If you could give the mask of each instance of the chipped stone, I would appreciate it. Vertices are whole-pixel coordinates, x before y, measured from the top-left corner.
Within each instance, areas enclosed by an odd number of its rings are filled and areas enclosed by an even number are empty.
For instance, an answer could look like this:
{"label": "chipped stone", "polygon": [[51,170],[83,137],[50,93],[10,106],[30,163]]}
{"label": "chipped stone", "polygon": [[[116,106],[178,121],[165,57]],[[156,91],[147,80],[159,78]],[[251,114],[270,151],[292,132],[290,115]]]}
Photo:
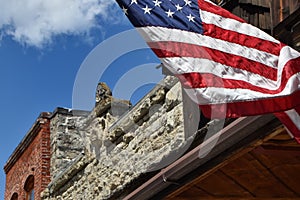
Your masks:
{"label": "chipped stone", "polygon": [[[75,124],[80,125],[81,129],[67,129],[69,120],[67,120],[61,115],[62,122],[57,118],[52,125],[52,131],[57,131],[59,126],[63,124],[59,132],[53,139],[57,140],[59,134],[59,140],[67,139],[69,141],[55,142],[50,145],[55,149],[51,159],[56,166],[51,170],[55,177],[48,189],[43,194],[43,200],[72,199],[120,199],[116,195],[121,191],[127,187],[142,174],[160,169],[169,163],[164,160],[168,160],[172,153],[179,151],[184,142],[184,131],[182,115],[183,111],[181,100],[181,89],[180,84],[175,85],[177,79],[173,77],[166,77],[159,86],[156,87],[135,106],[123,114],[110,110],[114,107],[112,103],[114,99],[110,96],[110,92],[101,85],[97,99],[96,107],[86,119],[78,118],[74,118]],[[63,155],[63,151],[59,150],[58,145],[70,144],[70,142],[79,146],[72,151],[68,152],[71,148],[65,148],[67,155]],[[79,160],[75,157],[75,153],[80,150],[80,146],[87,153]],[[66,158],[71,159],[63,168],[61,164]],[[66,137],[62,135],[70,134]]]}

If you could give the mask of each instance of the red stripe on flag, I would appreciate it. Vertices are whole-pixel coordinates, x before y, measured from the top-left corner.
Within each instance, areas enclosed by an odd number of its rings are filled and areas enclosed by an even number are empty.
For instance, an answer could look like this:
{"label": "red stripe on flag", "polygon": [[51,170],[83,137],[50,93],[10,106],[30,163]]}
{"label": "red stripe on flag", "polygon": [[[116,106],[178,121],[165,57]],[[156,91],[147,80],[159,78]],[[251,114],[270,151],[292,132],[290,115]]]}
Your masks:
{"label": "red stripe on flag", "polygon": [[293,108],[297,111],[296,112],[300,114],[300,106]]}
{"label": "red stripe on flag", "polygon": [[207,2],[203,0],[198,0],[198,4],[200,9],[209,12],[214,13],[226,18],[230,18],[238,21],[243,23],[246,22],[242,19],[234,15],[228,11],[218,6],[211,3]]}
{"label": "red stripe on flag", "polygon": [[252,48],[272,54],[276,55],[278,56],[282,47],[283,47],[283,44],[279,44],[269,41],[250,36],[244,34],[238,33],[234,31],[223,29],[213,24],[207,24],[203,23],[204,35],[205,35],[218,39],[242,45],[247,47]]}
{"label": "red stripe on flag", "polygon": [[213,74],[201,73],[201,74],[196,72],[194,73],[190,73],[177,75],[184,87],[189,88],[199,88],[214,87],[232,89],[246,89],[267,94],[276,94],[280,92],[285,88],[286,82],[282,84],[280,88],[276,90],[271,90],[257,86],[251,84],[245,81],[241,80],[227,79],[221,78]]}
{"label": "red stripe on flag", "polygon": [[240,88],[243,89],[247,89],[267,94],[276,94],[282,92],[286,86],[287,83],[290,78],[294,75],[300,71],[300,58],[296,58],[298,59],[291,60],[286,64],[282,72],[282,76],[281,85],[275,90],[273,90],[261,87],[258,85],[254,85],[245,81],[241,80],[228,79],[222,78],[213,74],[207,73],[200,73],[196,72],[188,73],[177,75],[184,87],[191,88],[196,88],[215,87],[232,89],[236,89]]}
{"label": "red stripe on flag", "polygon": [[171,42],[165,41],[167,42],[148,42],[148,44],[152,49],[157,56],[161,58],[170,57],[185,57],[202,58],[212,60],[221,64],[235,68],[245,70],[265,77],[272,80],[277,80],[277,69],[270,67],[258,62],[253,61],[244,57],[231,54],[227,53],[217,50],[206,47],[190,44],[175,42],[169,41]]}
{"label": "red stripe on flag", "polygon": [[[293,135],[294,136],[296,141],[299,143],[300,143],[300,130],[298,128],[290,118],[285,112],[277,112],[279,113],[274,113],[274,114],[286,127]],[[299,108],[294,110],[299,110],[300,106],[297,107]]]}
{"label": "red stripe on flag", "polygon": [[214,118],[224,118],[225,116],[229,118],[235,118],[245,116],[259,115],[269,113],[277,112],[281,112],[292,109],[296,106],[300,106],[300,101],[299,103],[300,96],[300,92],[298,89],[297,91],[288,96],[285,96],[273,98],[269,98],[258,100],[229,103],[216,104],[204,105],[200,105],[201,110],[206,117],[212,117],[212,113]]}

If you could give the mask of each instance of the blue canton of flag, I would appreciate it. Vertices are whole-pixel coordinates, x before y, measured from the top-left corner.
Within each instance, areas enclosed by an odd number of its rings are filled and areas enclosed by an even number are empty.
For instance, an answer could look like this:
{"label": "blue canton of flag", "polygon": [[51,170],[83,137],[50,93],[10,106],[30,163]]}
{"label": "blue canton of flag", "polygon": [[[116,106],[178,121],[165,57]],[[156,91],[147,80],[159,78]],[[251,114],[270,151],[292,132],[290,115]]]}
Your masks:
{"label": "blue canton of flag", "polygon": [[175,28],[202,34],[203,30],[200,16],[198,4],[196,0],[164,0],[160,1],[158,0],[152,1],[130,0],[125,0],[123,1],[117,1],[124,12],[130,20],[135,27],[152,26],[157,26],[169,28]]}

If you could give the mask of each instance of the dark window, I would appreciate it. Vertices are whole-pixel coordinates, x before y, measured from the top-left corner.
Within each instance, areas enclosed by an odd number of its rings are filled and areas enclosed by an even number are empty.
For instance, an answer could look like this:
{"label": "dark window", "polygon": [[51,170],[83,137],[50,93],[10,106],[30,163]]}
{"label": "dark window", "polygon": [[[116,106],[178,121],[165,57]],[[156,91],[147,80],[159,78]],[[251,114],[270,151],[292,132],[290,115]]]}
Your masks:
{"label": "dark window", "polygon": [[16,193],[14,193],[11,198],[11,200],[18,200],[18,194]]}
{"label": "dark window", "polygon": [[24,189],[26,192],[26,200],[34,200],[34,176],[32,175],[30,175],[25,182]]}

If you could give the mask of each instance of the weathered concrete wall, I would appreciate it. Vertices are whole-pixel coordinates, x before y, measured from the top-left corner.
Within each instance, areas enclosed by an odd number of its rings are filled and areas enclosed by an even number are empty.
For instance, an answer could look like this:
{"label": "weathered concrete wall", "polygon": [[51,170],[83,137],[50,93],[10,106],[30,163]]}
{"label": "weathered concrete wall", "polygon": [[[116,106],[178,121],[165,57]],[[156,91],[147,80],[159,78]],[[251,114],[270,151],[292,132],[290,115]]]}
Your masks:
{"label": "weathered concrete wall", "polygon": [[51,163],[50,172],[53,180],[63,172],[70,164],[84,149],[83,138],[77,127],[81,122],[87,116],[87,112],[73,112],[63,108],[57,108],[52,117],[50,125],[50,129],[51,135],[50,134],[51,144]]}
{"label": "weathered concrete wall", "polygon": [[[75,145],[84,145],[84,152],[76,157],[67,167],[64,172],[55,177],[43,194],[43,199],[51,200],[62,199],[97,199],[122,198],[118,192],[122,190],[122,195],[125,195],[128,188],[132,189],[136,181],[146,173],[156,171],[169,164],[183,154],[188,146],[187,138],[184,132],[182,97],[181,87],[176,78],[172,77],[168,77],[159,84],[135,106],[120,118],[119,112],[113,112],[125,104],[121,101],[117,101],[112,98],[104,98],[102,102],[98,102],[94,110],[86,119],[81,121],[81,124],[75,135],[76,140]],[[56,132],[63,120],[66,125],[68,121],[65,117],[52,121],[55,128],[51,130]],[[61,155],[64,151],[58,151],[58,146],[52,158],[54,164],[58,159],[64,164]],[[52,138],[52,141],[58,143],[57,138]],[[52,172],[58,172],[58,165]],[[78,154],[81,149],[76,148]]]}

